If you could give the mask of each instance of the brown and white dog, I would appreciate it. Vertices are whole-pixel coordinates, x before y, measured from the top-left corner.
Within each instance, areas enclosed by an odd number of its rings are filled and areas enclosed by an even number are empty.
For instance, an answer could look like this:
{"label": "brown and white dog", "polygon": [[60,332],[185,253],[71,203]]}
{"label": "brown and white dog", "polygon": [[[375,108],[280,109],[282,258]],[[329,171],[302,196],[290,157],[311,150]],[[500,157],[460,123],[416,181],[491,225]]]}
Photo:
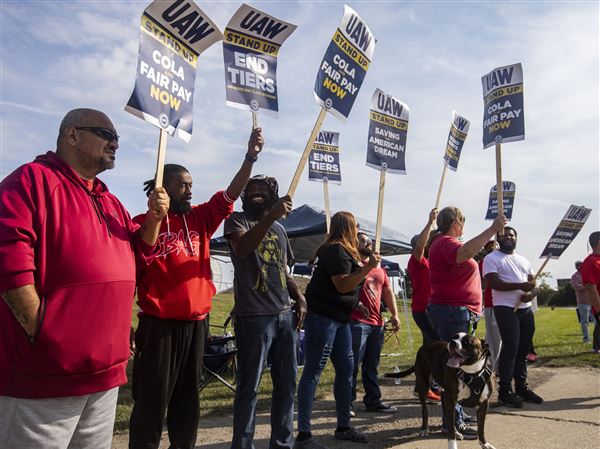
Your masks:
{"label": "brown and white dog", "polygon": [[428,420],[428,413],[426,405],[426,395],[432,381],[436,381],[442,389],[442,404],[448,427],[448,449],[457,449],[456,439],[462,439],[462,435],[455,429],[455,406],[457,402],[469,407],[477,407],[477,425],[479,443],[483,449],[495,449],[492,445],[486,441],[484,433],[485,421],[489,403],[493,388],[491,365],[488,346],[485,341],[464,333],[459,333],[449,342],[438,341],[424,345],[418,350],[414,366],[407,370],[397,373],[388,373],[386,377],[404,377],[414,372],[416,377],[416,388],[422,408],[422,423],[420,436],[427,437],[429,433]]}

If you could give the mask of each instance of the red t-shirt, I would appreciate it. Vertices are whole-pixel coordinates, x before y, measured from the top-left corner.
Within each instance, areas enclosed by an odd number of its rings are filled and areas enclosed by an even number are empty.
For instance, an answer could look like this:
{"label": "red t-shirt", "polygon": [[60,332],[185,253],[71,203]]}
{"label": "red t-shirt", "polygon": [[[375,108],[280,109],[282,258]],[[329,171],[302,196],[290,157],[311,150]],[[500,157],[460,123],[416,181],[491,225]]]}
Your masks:
{"label": "red t-shirt", "polygon": [[407,270],[409,274],[412,286],[412,301],[411,308],[412,312],[425,312],[430,298],[431,293],[430,272],[429,261],[423,256],[419,262],[413,255],[411,255],[407,266]]}
{"label": "red t-shirt", "polygon": [[456,263],[457,253],[462,245],[456,238],[445,235],[440,235],[433,240],[429,252],[429,260],[431,279],[431,287],[432,291],[429,303],[456,306],[464,306],[475,313],[481,314],[482,296],[480,275],[477,262],[472,258],[460,264]]}
{"label": "red t-shirt", "polygon": [[[483,294],[484,303],[484,307],[487,308],[493,308],[492,288],[487,283]],[[478,266],[480,271],[480,276],[483,277],[483,259],[478,262]]]}
{"label": "red t-shirt", "polygon": [[364,318],[362,314],[355,310],[351,313],[351,320],[355,320],[364,323],[376,326],[383,326],[383,321],[380,309],[383,288],[389,288],[390,284],[385,268],[379,267],[371,270],[365,279],[359,293],[359,300],[369,311],[369,318]]}
{"label": "red t-shirt", "polygon": [[[600,255],[592,253],[586,257],[582,264],[580,269],[582,277],[583,284],[595,284],[598,291],[600,292]],[[596,313],[595,308],[593,313]]]}

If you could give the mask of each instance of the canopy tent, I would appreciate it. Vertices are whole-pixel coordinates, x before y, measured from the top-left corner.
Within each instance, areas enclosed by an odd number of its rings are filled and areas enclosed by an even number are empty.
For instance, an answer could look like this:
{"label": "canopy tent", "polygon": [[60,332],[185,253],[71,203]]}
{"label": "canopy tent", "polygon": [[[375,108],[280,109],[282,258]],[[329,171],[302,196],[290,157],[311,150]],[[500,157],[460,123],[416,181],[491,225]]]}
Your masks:
{"label": "canopy tent", "polygon": [[[386,259],[382,259],[381,265],[386,271],[389,277],[398,277],[404,275],[398,263]],[[296,275],[311,276],[312,274],[312,266],[307,263],[309,262],[295,263],[292,269],[292,273]]]}
{"label": "canopy tent", "polygon": [[[279,221],[285,227],[294,255],[294,263],[306,262],[312,259],[318,246],[324,241],[326,232],[326,225],[325,212],[321,209],[305,204],[291,211],[286,218]],[[407,254],[411,252],[410,238],[403,234],[384,226],[381,232],[381,256],[387,256]],[[226,240],[222,237],[211,239],[210,249],[212,255],[229,256],[229,248]],[[357,217],[361,231],[373,239],[375,238],[375,223],[365,219]]]}

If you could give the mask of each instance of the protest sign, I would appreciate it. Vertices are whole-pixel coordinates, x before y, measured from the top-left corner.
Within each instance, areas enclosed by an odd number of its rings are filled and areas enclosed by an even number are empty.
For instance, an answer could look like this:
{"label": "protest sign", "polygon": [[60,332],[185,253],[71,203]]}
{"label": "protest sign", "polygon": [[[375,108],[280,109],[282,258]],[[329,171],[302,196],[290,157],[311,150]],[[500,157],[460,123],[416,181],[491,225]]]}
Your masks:
{"label": "protest sign", "polygon": [[452,114],[452,120],[445,153],[444,158],[449,168],[453,171],[457,171],[459,160],[464,143],[466,139],[469,128],[470,122],[465,118],[453,111]]}
{"label": "protest sign", "polygon": [[482,77],[483,96],[484,102],[483,133],[483,148],[498,144],[516,141],[524,139],[523,82],[522,65],[518,64],[496,68],[489,73]]}
{"label": "protest sign", "polygon": [[[503,181],[503,212],[507,220],[511,220],[513,209],[516,190],[516,186],[515,183],[508,181]],[[485,217],[486,220],[494,220],[498,215],[498,203],[497,186],[493,185],[490,190],[487,213]]]}
{"label": "protest sign", "polygon": [[317,138],[314,143],[309,158],[309,181],[326,182],[328,183],[341,184],[341,175],[339,157],[339,132],[320,131]]}
{"label": "protest sign", "polygon": [[556,229],[550,239],[543,251],[540,258],[558,259],[569,245],[575,238],[584,225],[591,213],[591,209],[580,206],[571,205]]}
{"label": "protest sign", "polygon": [[337,29],[320,65],[315,84],[314,92],[316,100],[320,105],[340,120],[344,122],[347,118],[363,82],[373,56],[376,41],[367,25],[353,9],[345,4],[343,18]]}
{"label": "protest sign", "polygon": [[228,23],[224,33],[223,47],[225,68],[226,94],[226,103],[230,106],[251,111],[255,113],[260,111],[274,116],[278,115],[278,93],[276,77],[277,61],[277,56],[281,46],[296,28],[296,26],[278,19],[246,4],[242,4]]}
{"label": "protest sign", "polygon": [[184,141],[189,142],[192,133],[193,101],[195,74],[199,55],[214,43],[222,39],[222,35],[218,28],[192,0],[159,1],[155,0],[144,10],[141,20],[140,41],[136,80],[133,92],[126,106],[126,110],[172,135],[176,132]]}
{"label": "protest sign", "polygon": [[396,173],[405,174],[405,152],[409,115],[409,107],[398,100],[376,88],[371,101],[370,119],[366,165],[376,169]]}

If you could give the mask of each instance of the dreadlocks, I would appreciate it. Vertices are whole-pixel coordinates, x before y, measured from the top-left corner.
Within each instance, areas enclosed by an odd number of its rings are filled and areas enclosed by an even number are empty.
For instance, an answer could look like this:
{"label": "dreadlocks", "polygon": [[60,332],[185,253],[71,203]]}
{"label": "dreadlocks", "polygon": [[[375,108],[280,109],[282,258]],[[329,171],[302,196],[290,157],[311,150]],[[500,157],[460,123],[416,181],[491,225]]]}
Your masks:
{"label": "dreadlocks", "polygon": [[[173,176],[179,173],[188,171],[185,167],[177,164],[165,164],[163,172],[163,184],[166,185],[170,182]],[[144,184],[143,190],[149,198],[151,192],[155,187],[155,179],[144,181],[143,186]]]}

